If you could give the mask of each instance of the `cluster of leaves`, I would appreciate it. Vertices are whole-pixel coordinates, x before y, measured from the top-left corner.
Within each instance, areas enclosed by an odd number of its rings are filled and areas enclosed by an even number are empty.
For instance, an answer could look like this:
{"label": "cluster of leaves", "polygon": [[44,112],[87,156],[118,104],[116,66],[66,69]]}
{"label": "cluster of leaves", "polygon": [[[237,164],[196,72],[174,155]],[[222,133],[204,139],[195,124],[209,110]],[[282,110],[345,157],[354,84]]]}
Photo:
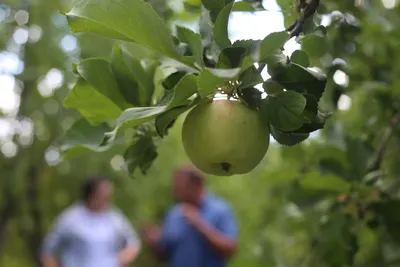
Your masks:
{"label": "cluster of leaves", "polygon": [[[157,155],[155,140],[167,134],[168,130],[179,116],[201,101],[211,98],[218,92],[224,92],[239,99],[250,108],[258,110],[270,126],[273,137],[281,144],[292,146],[308,138],[311,132],[323,128],[327,115],[318,111],[318,103],[324,91],[327,80],[326,75],[309,68],[309,60],[305,51],[297,50],[289,58],[283,52],[283,46],[291,37],[287,31],[275,32],[267,36],[262,40],[239,40],[232,43],[228,36],[228,23],[231,12],[263,10],[260,1],[235,2],[231,0],[202,0],[199,33],[182,26],[177,26],[172,34],[151,6],[141,0],[84,0],[79,2],[66,15],[71,31],[75,33],[88,32],[99,34],[117,40],[112,52],[111,59],[93,58],[84,59],[73,68],[78,77],[77,83],[65,100],[64,105],[68,108],[77,109],[88,123],[78,121],[71,129],[66,142],[63,147],[76,152],[76,147],[83,147],[95,150],[102,150],[121,141],[121,135],[128,129],[135,129],[128,139],[129,147],[124,156],[130,174],[138,167],[145,173]],[[98,131],[89,131],[97,134],[100,130],[105,135],[102,139],[87,136],[79,142],[80,131],[86,135],[89,127],[98,127]],[[327,34],[324,27],[313,24],[309,34],[323,38]],[[267,65],[270,78],[265,81],[261,75],[261,69],[257,69],[255,64]],[[261,83],[268,97],[262,98],[262,92],[254,87]]]}

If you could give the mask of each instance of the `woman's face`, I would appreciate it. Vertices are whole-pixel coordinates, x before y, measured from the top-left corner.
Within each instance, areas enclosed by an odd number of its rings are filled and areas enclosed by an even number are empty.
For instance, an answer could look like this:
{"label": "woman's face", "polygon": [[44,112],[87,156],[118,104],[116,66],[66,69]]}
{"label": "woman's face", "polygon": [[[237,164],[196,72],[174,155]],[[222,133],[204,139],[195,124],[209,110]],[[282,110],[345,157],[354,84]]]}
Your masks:
{"label": "woman's face", "polygon": [[109,205],[111,201],[113,195],[114,189],[113,185],[108,181],[102,181],[102,182],[98,184],[96,189],[92,197],[91,201],[95,207],[100,209],[107,208]]}

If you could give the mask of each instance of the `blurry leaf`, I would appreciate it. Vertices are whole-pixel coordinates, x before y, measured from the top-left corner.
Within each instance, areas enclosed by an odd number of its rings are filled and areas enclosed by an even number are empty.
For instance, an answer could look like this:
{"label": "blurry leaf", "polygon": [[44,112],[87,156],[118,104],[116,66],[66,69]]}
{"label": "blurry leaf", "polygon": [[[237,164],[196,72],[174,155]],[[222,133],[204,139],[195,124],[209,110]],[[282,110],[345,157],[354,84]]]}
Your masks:
{"label": "blurry leaf", "polygon": [[297,133],[283,132],[279,130],[272,126],[270,126],[271,134],[276,141],[281,145],[289,146],[293,146],[298,144],[305,140],[309,137],[309,133]]}
{"label": "blurry leaf", "polygon": [[92,124],[96,125],[116,118],[121,115],[122,109],[116,105],[113,101],[103,94],[101,93],[87,82],[81,78],[77,82],[75,86],[64,100],[64,106],[67,108],[76,109]]}
{"label": "blurry leaf", "polygon": [[246,88],[241,90],[240,89],[239,97],[242,102],[248,107],[253,109],[259,107],[261,103],[261,96],[262,92],[255,88]]}
{"label": "blurry leaf", "polygon": [[319,36],[319,35],[312,34],[304,37],[301,41],[302,48],[306,53],[312,57],[321,57],[329,50],[327,50],[329,46],[328,45],[326,38],[324,37]]}
{"label": "blurry leaf", "polygon": [[315,30],[317,25],[316,24],[314,21],[315,14],[313,14],[313,15],[309,17],[305,20],[302,28],[302,32],[306,35],[311,33]]}
{"label": "blurry leaf", "polygon": [[215,22],[215,17],[216,19],[220,12],[225,6],[225,0],[201,0],[201,1],[205,8],[211,12],[211,17],[213,22]]}
{"label": "blurry leaf", "polygon": [[310,172],[312,173],[308,173],[300,180],[300,184],[302,188],[308,189],[328,191],[334,191],[340,193],[346,193],[350,190],[351,186],[351,184],[340,178],[332,174],[327,175],[323,175],[317,172]]}
{"label": "blurry leaf", "polygon": [[271,125],[278,129],[282,131],[293,131],[299,128],[303,125],[303,112],[306,105],[306,99],[302,95],[292,91],[285,91],[283,92],[279,92],[273,95],[269,95],[266,99],[263,100],[260,108],[262,115]]}
{"label": "blurry leaf", "polygon": [[148,4],[141,0],[134,0],[136,1],[126,0],[112,1],[106,0],[84,0],[76,3],[74,7],[66,14],[71,31],[75,33],[82,32],[91,32],[103,35],[112,38],[137,42],[144,46],[159,52],[164,55],[178,60],[182,60],[174,46],[170,32],[161,19],[157,14]]}
{"label": "blurry leaf", "polygon": [[173,91],[173,96],[166,109],[170,109],[179,106],[187,104],[187,102],[188,98],[195,94],[197,91],[197,78],[198,77],[193,74],[187,74],[180,80],[174,88]]}
{"label": "blurry leaf", "polygon": [[365,142],[359,138],[346,137],[347,154],[347,158],[349,162],[352,167],[352,171],[353,179],[361,180],[367,172],[368,162],[374,152],[372,148],[368,146],[366,142]]}
{"label": "blurry leaf", "polygon": [[280,32],[274,32],[270,34],[263,39],[260,44],[259,50],[259,54],[258,56],[259,60],[263,60],[268,57],[274,54],[276,51],[281,49],[290,38],[290,36],[288,32],[284,31]]}
{"label": "blurry leaf", "polygon": [[[336,159],[332,157],[327,157],[323,155],[320,155],[319,166],[319,167],[321,174],[333,174],[346,180],[348,180],[348,170],[346,164],[343,164],[341,160],[347,160],[345,159]],[[342,151],[340,150],[340,152],[344,152]]]}
{"label": "blurry leaf", "polygon": [[112,70],[120,88],[126,100],[127,101],[135,106],[143,106],[150,105],[152,94],[154,90],[153,82],[152,81],[153,77],[148,75],[141,65],[140,61],[139,61],[124,53],[122,51],[119,46],[114,46],[112,54],[112,60],[111,64]]}
{"label": "blurry leaf", "polygon": [[383,201],[377,202],[371,204],[370,209],[380,216],[382,220],[391,238],[392,238],[398,243],[400,243],[400,231],[399,227],[400,221],[400,199],[391,199]]}
{"label": "blurry leaf", "polygon": [[242,1],[238,2],[235,2],[234,7],[233,5],[232,11],[237,12],[248,12],[263,11],[265,10],[261,4],[253,4],[248,2]]}
{"label": "blurry leaf", "polygon": [[233,80],[238,76],[240,72],[240,68],[230,69],[215,69],[207,68],[203,69],[199,76],[198,81],[198,90],[199,94],[203,97],[209,96],[211,94],[220,86],[224,86],[226,82]]}
{"label": "blurry leaf", "polygon": [[226,5],[218,15],[218,16],[215,22],[214,29],[214,37],[216,42],[220,48],[221,49],[223,49],[231,46],[231,42],[228,35],[228,23],[233,3],[229,3],[231,4]]}
{"label": "blurry leaf", "polygon": [[110,129],[106,124],[102,124],[94,126],[89,123],[83,118],[76,121],[71,127],[63,136],[60,141],[61,145],[60,149],[63,154],[63,159],[68,159],[76,155],[84,153],[91,150],[92,151],[101,152],[106,150],[110,147],[99,146],[103,138],[105,132],[109,131]]}
{"label": "blurry leaf", "polygon": [[130,106],[126,101],[120,89],[112,71],[109,62],[105,60],[96,58],[92,58],[83,60],[78,64],[77,69],[78,72],[82,77],[102,94],[107,97],[122,109],[128,108]]}
{"label": "blurry leaf", "polygon": [[308,67],[310,63],[309,60],[307,53],[301,50],[297,50],[293,52],[291,56],[291,61],[295,63],[304,67]]}
{"label": "blurry leaf", "polygon": [[216,67],[219,68],[224,69],[235,68],[240,67],[241,62],[247,51],[247,49],[243,47],[229,47],[222,50],[219,56],[218,62]]}
{"label": "blurry leaf", "polygon": [[251,87],[258,84],[263,83],[263,79],[261,75],[255,66],[252,66],[244,71],[239,77],[239,82],[241,82],[239,88],[244,88]]}
{"label": "blurry leaf", "polygon": [[102,143],[104,145],[112,141],[119,135],[122,130],[129,128],[133,128],[143,123],[151,120],[161,113],[166,110],[166,106],[159,106],[155,107],[144,107],[130,108],[124,111],[118,119],[115,127],[113,131],[106,133]]}
{"label": "blurry leaf", "polygon": [[263,84],[263,88],[266,93],[270,95],[280,92],[282,92],[284,89],[284,87],[278,83],[270,79],[267,79]]}
{"label": "blurry leaf", "polygon": [[191,13],[200,13],[201,11],[202,6],[201,5],[201,0],[199,4],[199,5],[191,3],[188,3],[191,1],[184,1],[183,3],[184,9],[186,12]]}
{"label": "blurry leaf", "polygon": [[306,93],[314,96],[317,102],[320,99],[325,89],[327,79],[326,75],[303,67],[295,63],[290,64],[285,66],[277,67],[272,74],[270,73],[272,79],[277,82],[281,84],[285,89],[295,91],[299,93]]}
{"label": "blurry leaf", "polygon": [[135,169],[139,167],[142,173],[145,175],[158,155],[156,148],[151,137],[147,136],[140,136],[136,143],[132,145],[125,151],[124,156],[125,164],[124,168],[125,168],[129,175],[133,176]]}
{"label": "blurry leaf", "polygon": [[342,213],[336,213],[328,215],[326,220],[322,222],[316,238],[317,245],[316,248],[316,253],[318,253],[319,258],[323,259],[331,266],[354,266],[354,262],[355,256],[359,248],[357,241],[357,235],[353,232],[354,223],[350,217],[345,215]]}
{"label": "blurry leaf", "polygon": [[193,54],[197,63],[198,63],[200,67],[204,67],[203,56],[203,47],[201,37],[200,35],[187,28],[181,27],[182,26],[177,26],[177,34],[180,41],[189,45],[189,47]]}
{"label": "blurry leaf", "polygon": [[277,0],[277,3],[281,8],[284,13],[284,17],[283,15],[284,21],[284,26],[285,28],[293,24],[299,16],[300,15],[297,11],[296,13],[295,5],[296,1],[290,0]]}

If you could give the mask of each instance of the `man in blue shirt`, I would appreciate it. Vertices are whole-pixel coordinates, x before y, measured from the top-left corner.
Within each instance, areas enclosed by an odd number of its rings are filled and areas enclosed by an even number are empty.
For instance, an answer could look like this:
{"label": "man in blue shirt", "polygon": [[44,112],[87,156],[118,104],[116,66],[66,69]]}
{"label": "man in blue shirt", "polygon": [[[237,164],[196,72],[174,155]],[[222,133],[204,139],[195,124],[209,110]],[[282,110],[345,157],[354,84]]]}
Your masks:
{"label": "man in blue shirt", "polygon": [[149,225],[145,225],[142,229],[143,240],[159,258],[167,261],[170,267],[223,267],[227,266],[228,261],[235,253],[237,249],[237,241],[238,230],[231,206],[219,197],[206,192],[204,188],[204,178],[198,171],[190,167],[185,168],[180,168],[175,174],[173,180],[173,193],[178,203],[169,210],[161,229],[155,226]]}
{"label": "man in blue shirt", "polygon": [[[52,230],[47,236],[42,247],[41,256],[44,267],[121,267],[132,263],[136,258],[140,249],[140,242],[133,227],[130,223],[120,211],[110,205],[110,201],[113,191],[113,186],[106,178],[100,177],[87,179],[83,186],[82,195],[83,201],[68,208],[58,217]],[[56,257],[58,253],[61,257]]]}

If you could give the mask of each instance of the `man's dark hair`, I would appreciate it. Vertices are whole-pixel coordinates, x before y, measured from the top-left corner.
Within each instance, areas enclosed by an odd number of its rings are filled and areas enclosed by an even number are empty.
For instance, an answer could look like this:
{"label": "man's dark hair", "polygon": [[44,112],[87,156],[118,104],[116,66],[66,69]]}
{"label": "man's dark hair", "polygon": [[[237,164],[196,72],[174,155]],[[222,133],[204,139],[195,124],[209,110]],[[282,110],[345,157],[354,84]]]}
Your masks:
{"label": "man's dark hair", "polygon": [[97,189],[99,185],[103,182],[107,181],[109,180],[105,177],[101,176],[94,176],[86,179],[85,180],[83,183],[82,188],[82,197],[83,201],[87,202],[93,194]]}
{"label": "man's dark hair", "polygon": [[192,166],[186,166],[178,169],[177,172],[178,173],[184,174],[190,181],[191,182],[202,186],[204,183],[204,177],[202,173],[198,170]]}

